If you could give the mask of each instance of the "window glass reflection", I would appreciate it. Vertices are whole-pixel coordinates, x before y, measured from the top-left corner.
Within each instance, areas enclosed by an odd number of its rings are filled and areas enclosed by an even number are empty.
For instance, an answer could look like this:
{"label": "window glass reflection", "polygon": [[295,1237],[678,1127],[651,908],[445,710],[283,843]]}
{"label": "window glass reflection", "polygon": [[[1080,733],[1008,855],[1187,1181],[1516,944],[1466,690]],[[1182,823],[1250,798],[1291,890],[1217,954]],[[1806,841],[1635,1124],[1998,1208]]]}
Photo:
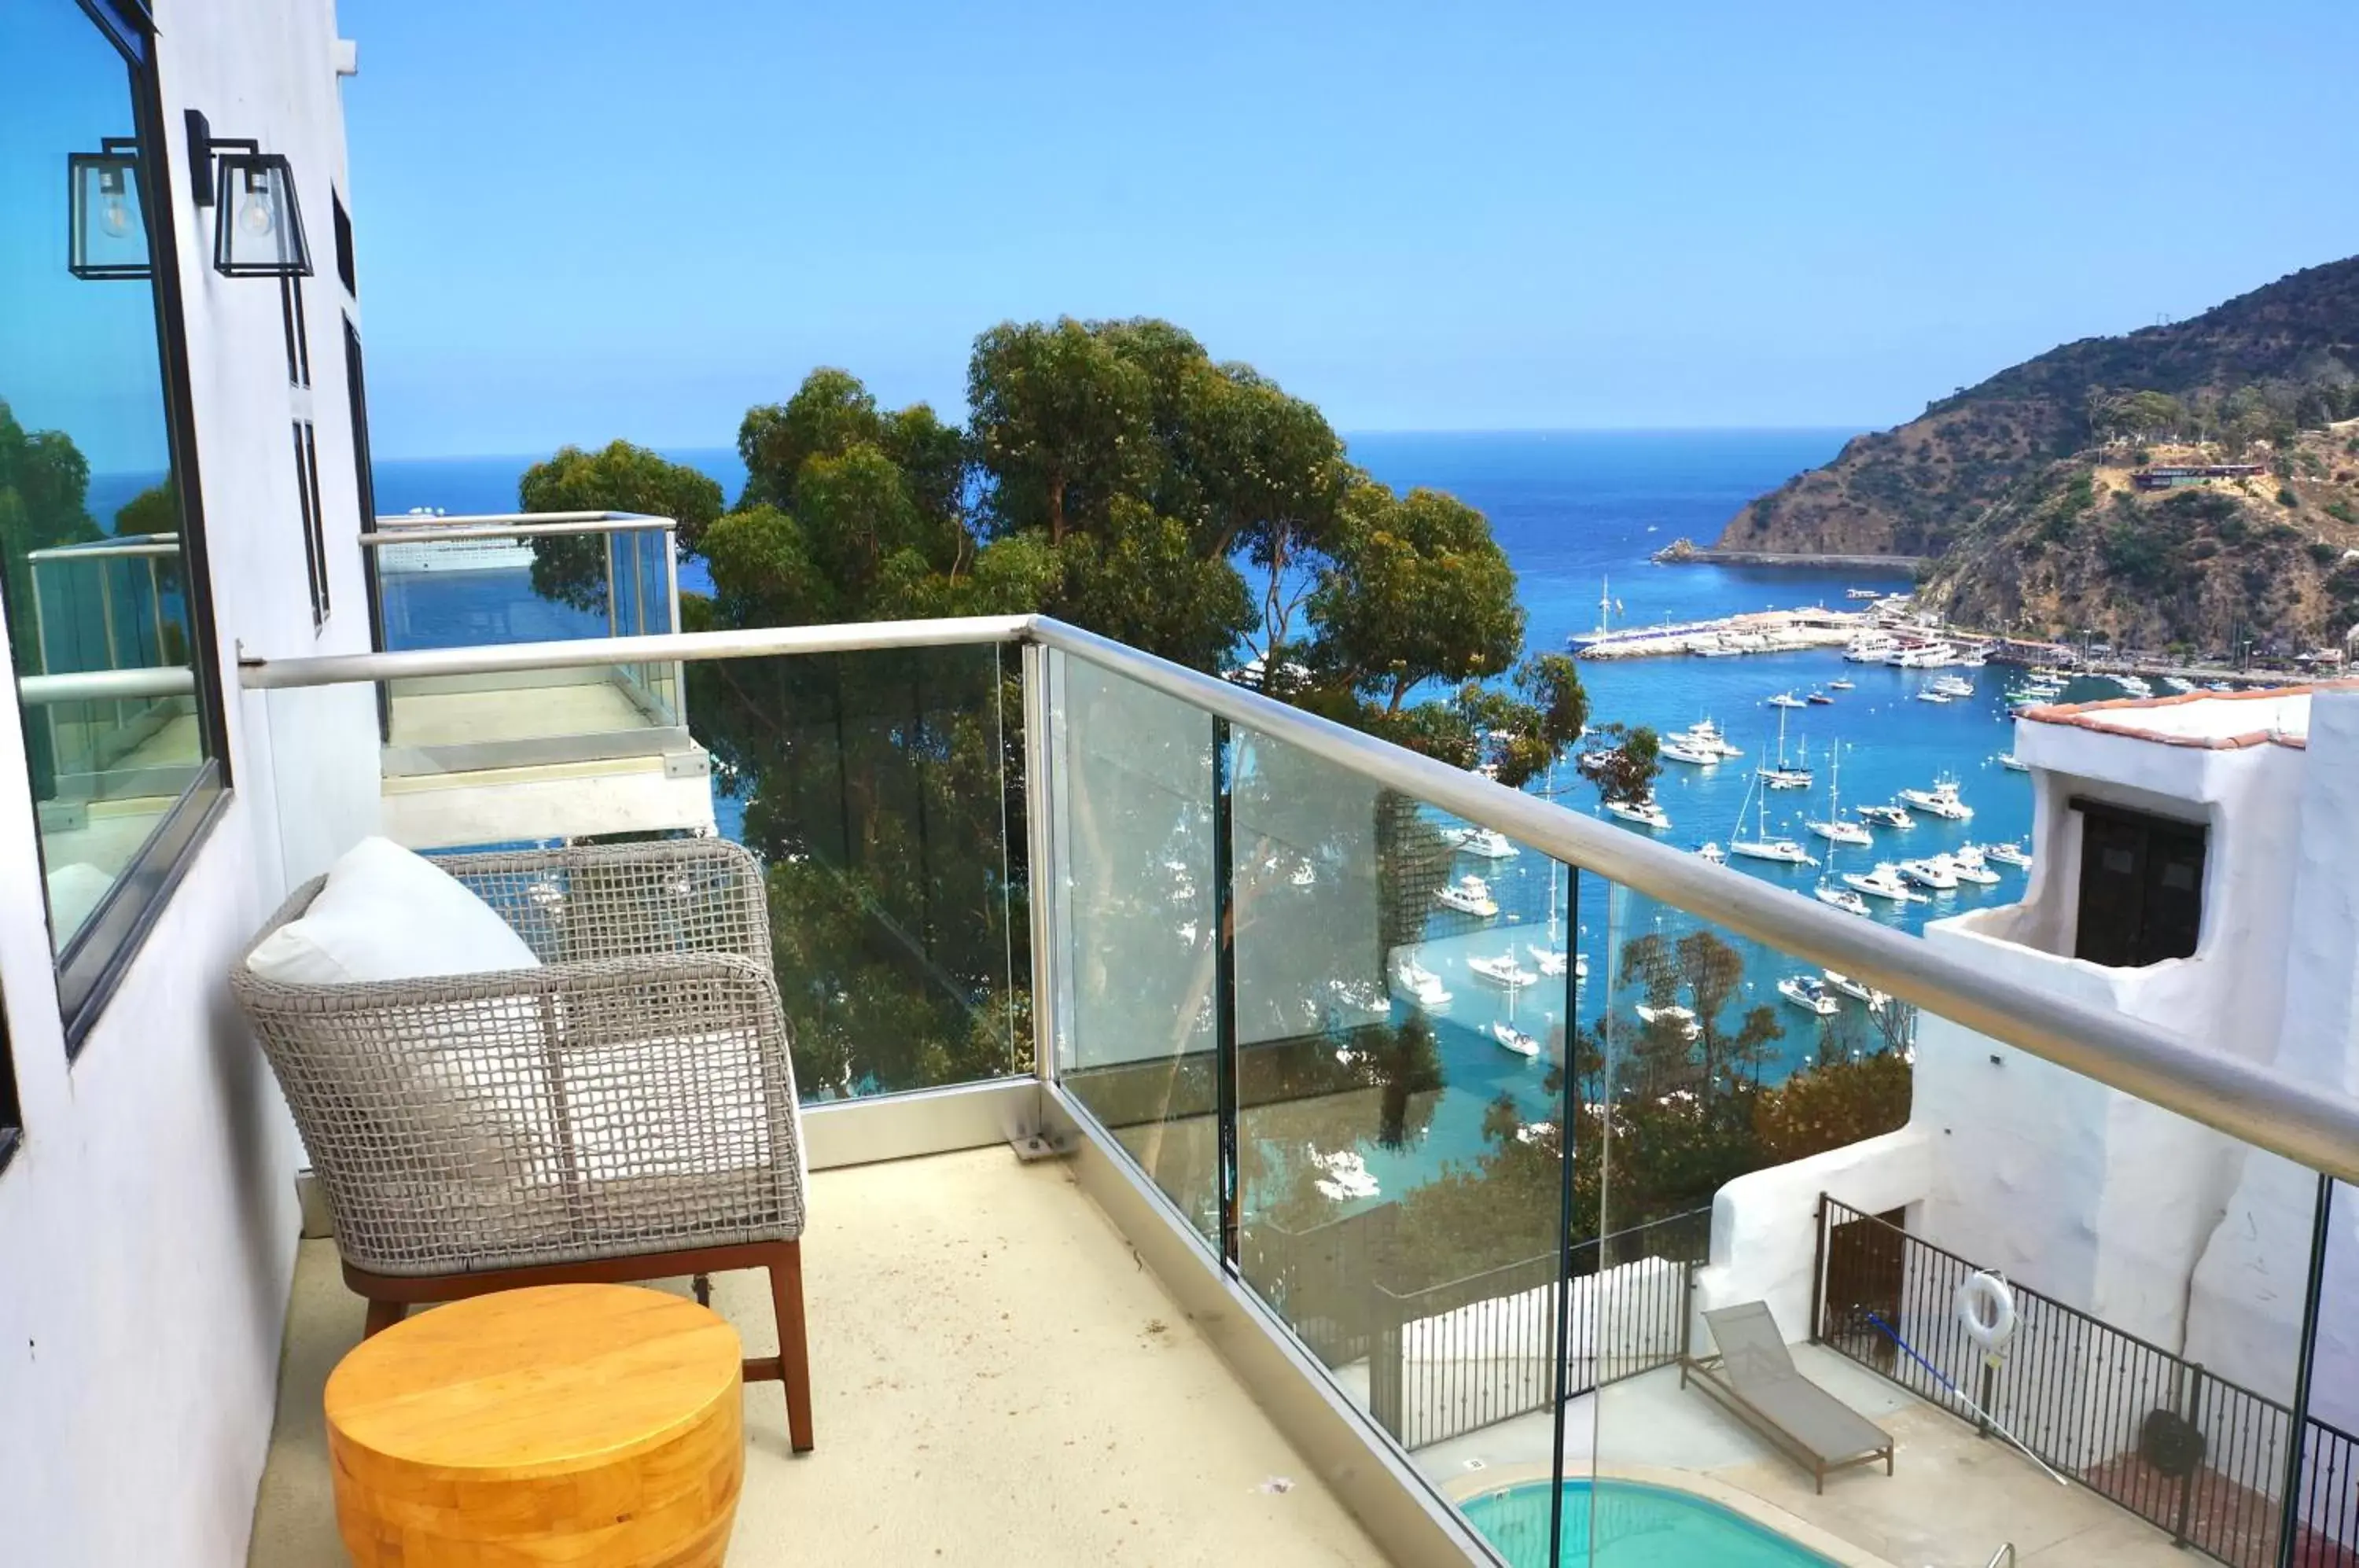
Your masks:
{"label": "window glass reflection", "polygon": [[[179,500],[174,486],[154,283],[147,278],[77,278],[70,269],[69,159],[136,133],[132,77],[121,55],[71,0],[38,0],[0,8],[0,580],[25,730],[53,937],[61,952],[80,934],[162,820],[200,777],[208,750],[190,660],[194,641]],[[152,182],[116,210],[101,202],[89,220],[148,223]]]}

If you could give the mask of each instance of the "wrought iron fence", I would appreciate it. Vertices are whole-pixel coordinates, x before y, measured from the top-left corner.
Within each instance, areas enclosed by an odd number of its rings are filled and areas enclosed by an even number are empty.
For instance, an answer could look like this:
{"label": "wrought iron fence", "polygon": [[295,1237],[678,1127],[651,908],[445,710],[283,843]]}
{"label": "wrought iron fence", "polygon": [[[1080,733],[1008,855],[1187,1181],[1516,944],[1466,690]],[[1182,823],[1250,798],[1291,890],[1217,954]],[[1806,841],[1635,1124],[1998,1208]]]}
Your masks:
{"label": "wrought iron fence", "polygon": [[[1979,1266],[1891,1223],[1821,1195],[1812,1337],[1984,1431],[1998,1427],[2053,1468],[2234,1568],[2268,1568],[2277,1562],[2293,1415],[2287,1406],[2021,1284],[2009,1282],[2019,1323],[2003,1355],[1992,1356],[1966,1334],[1954,1307],[1958,1288]],[[2359,1444],[2337,1428],[2308,1421],[2293,1563],[2301,1568],[2359,1568],[2359,1498],[2353,1495]]]}

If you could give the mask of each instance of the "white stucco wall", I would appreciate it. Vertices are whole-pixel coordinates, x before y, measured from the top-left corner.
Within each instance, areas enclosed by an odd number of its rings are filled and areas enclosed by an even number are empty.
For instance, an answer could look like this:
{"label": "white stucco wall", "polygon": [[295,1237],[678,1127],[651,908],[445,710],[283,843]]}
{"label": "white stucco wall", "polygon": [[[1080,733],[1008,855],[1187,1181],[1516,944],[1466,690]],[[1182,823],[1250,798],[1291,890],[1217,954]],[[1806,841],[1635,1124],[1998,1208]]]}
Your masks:
{"label": "white stucco wall", "polygon": [[[226,702],[232,795],[74,1062],[67,1063],[43,920],[24,748],[14,706],[0,697],[0,974],[23,1111],[25,1143],[0,1181],[0,1559],[41,1568],[232,1568],[242,1563],[269,1424],[298,1216],[290,1184],[299,1149],[268,1073],[230,1006],[223,975],[283,886],[279,812],[310,822],[360,822],[375,809],[375,744],[361,695],[362,747],[348,754],[332,713],[285,742],[274,767],[265,709],[234,692],[238,645],[266,655],[357,650],[367,643],[328,198],[344,163],[330,8],[318,0],[160,0],[158,51],[190,359],[198,459]],[[225,136],[249,135],[292,158],[321,279],[309,294],[321,473],[337,614],[314,637],[295,485],[277,290],[269,281],[222,279],[209,266],[212,218],[187,200],[181,109],[195,106]]]}
{"label": "white stucco wall", "polygon": [[[2344,1094],[2359,1092],[2359,691],[2313,698],[2302,792],[2297,811],[2288,814],[2290,885],[2277,975],[2256,971],[2242,996],[2275,991],[2282,999],[2274,1064],[2287,1072]],[[2190,1294],[2189,1353],[2225,1377],[2278,1398],[2290,1399],[2312,1240],[2317,1177],[2284,1160],[2257,1156],[2248,1162],[2201,1260]],[[2313,1412],[2345,1430],[2359,1422],[2359,1195],[2343,1187],[2334,1204],[2311,1394]]]}
{"label": "white stucco wall", "polygon": [[1931,1178],[1930,1152],[1925,1130],[1913,1125],[1890,1133],[1742,1177],[1724,1185],[1714,1197],[1709,1264],[1695,1274],[1693,1344],[1709,1344],[1701,1312],[1756,1300],[1765,1301],[1788,1340],[1809,1338],[1820,1197],[1823,1193],[1871,1215],[1918,1203],[1925,1196]]}

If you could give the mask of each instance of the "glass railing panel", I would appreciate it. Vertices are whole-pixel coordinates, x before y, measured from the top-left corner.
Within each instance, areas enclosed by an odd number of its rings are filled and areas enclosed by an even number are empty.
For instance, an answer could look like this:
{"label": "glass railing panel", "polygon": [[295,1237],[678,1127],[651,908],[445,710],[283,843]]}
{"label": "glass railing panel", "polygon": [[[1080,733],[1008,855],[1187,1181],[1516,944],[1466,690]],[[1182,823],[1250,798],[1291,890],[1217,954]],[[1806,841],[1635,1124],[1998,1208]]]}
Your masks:
{"label": "glass railing panel", "polygon": [[1583,984],[1570,935],[1573,877],[1554,860],[1242,727],[1230,742],[1241,1274],[1349,1395],[1507,1560],[1548,1563],[1558,1482],[1567,1024]]}
{"label": "glass railing panel", "polygon": [[[1594,1481],[1569,1512],[1566,1538],[1598,1563],[1622,1563],[1667,1532],[1726,1556],[1744,1540],[1783,1539],[1781,1562],[1984,1563],[2011,1538],[2025,1558],[2069,1539],[2077,1562],[2186,1563],[2187,1548],[2227,1564],[2274,1564],[2288,1484],[2310,1488],[2294,1416],[2318,1181],[2299,1167],[1667,905],[1590,880],[1582,921],[1599,938],[1582,1023],[1586,1063],[1576,1157],[1575,1272],[1598,1281],[1600,1310],[1575,1315],[1576,1420],[1587,1428]],[[1928,939],[2043,987],[2136,1009],[2148,980],[1942,930]],[[1661,1341],[1654,1325],[1665,1301],[1684,1301]],[[1769,867],[1809,893],[1821,873]]]}
{"label": "glass railing panel", "polygon": [[1201,1235],[1217,1241],[1222,1228],[1215,1050],[1219,943],[1212,720],[1201,711],[1080,659],[1048,652],[1049,850],[1058,868],[1053,910],[1057,1067],[1063,1084],[1114,1138]]}
{"label": "glass railing panel", "polygon": [[[1013,653],[987,645],[851,654],[743,658],[690,663],[698,724],[669,752],[386,773],[372,822],[324,823],[306,810],[327,769],[362,758],[375,767],[374,689],[358,685],[267,693],[283,854],[290,880],[318,873],[363,833],[376,831],[425,853],[718,833],[752,850],[764,867],[771,949],[804,1099],[817,1102],[979,1082],[1031,1071],[1028,915],[1021,793],[1022,696]],[[393,692],[397,721],[413,689]]]}

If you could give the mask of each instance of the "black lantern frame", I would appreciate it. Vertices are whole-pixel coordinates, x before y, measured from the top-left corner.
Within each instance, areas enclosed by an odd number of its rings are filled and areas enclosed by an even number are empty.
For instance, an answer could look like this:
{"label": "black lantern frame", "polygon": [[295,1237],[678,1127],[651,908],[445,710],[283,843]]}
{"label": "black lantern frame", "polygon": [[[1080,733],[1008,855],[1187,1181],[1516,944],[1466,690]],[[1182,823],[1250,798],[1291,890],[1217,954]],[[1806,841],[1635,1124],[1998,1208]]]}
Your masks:
{"label": "black lantern frame", "polygon": [[[83,280],[148,280],[154,271],[146,219],[146,195],[137,140],[131,137],[105,137],[100,152],[69,154],[69,272]],[[109,216],[105,203],[119,202],[129,216],[138,242],[138,257],[104,259],[104,253],[112,247],[98,240],[92,224],[104,225]],[[112,237],[128,241],[132,232]],[[92,197],[101,204],[93,211]]]}
{"label": "black lantern frame", "polygon": [[263,152],[252,138],[214,137],[201,112],[186,111],[191,194],[197,205],[215,207],[214,269],[227,278],[310,278],[314,271],[302,223],[291,163],[284,155]]}

